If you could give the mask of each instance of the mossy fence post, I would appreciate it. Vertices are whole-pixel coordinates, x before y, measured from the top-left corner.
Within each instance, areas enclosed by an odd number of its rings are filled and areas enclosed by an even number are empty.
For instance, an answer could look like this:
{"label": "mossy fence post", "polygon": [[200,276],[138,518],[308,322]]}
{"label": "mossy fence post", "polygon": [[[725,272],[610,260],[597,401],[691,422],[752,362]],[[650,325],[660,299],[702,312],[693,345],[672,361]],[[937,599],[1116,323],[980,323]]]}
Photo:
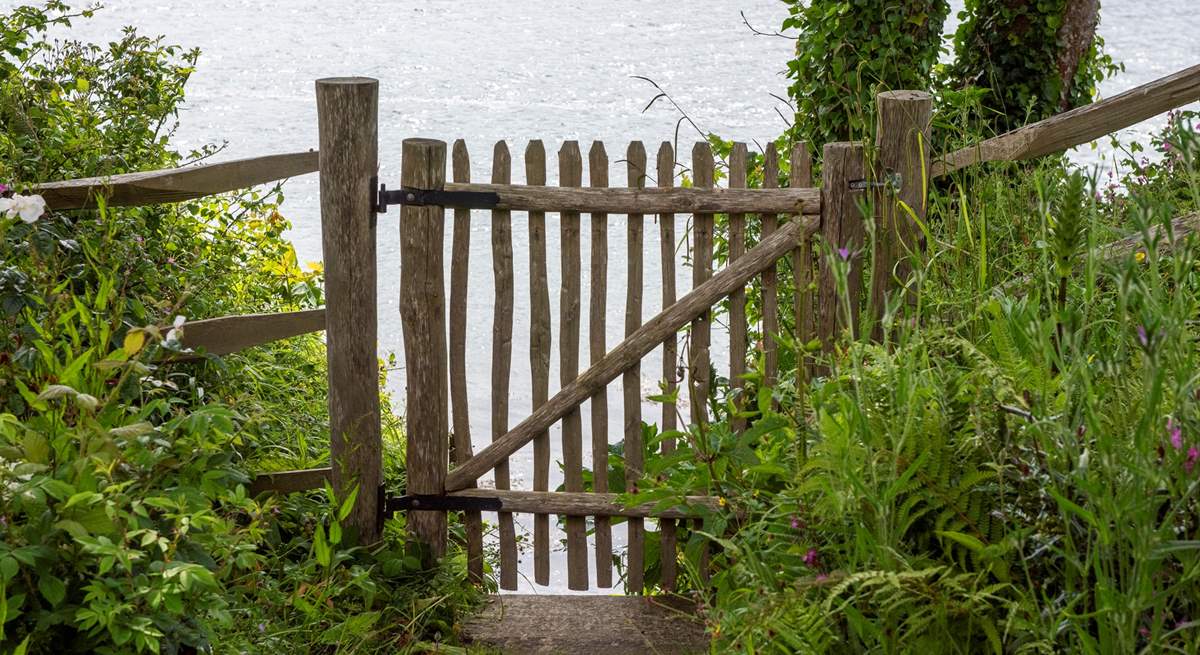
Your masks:
{"label": "mossy fence post", "polygon": [[332,481],[336,493],[341,499],[357,488],[355,503],[345,522],[347,536],[361,544],[375,543],[380,537],[379,489],[382,481],[382,457],[377,355],[376,248],[371,181],[377,170],[378,81],[370,78],[330,78],[316,81],[320,153],[320,198],[326,302],[326,333],[329,391],[328,396]]}

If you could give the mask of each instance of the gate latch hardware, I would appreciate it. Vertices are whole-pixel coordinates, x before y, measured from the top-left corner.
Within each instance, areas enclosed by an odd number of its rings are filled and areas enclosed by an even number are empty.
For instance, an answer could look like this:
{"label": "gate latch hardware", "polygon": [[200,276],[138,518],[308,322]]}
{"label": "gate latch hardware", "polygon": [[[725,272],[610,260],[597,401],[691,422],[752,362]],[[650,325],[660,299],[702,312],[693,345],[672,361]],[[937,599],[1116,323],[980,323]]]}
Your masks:
{"label": "gate latch hardware", "polygon": [[478,209],[493,209],[499,204],[499,195],[491,192],[479,192],[432,190],[403,187],[399,190],[387,190],[386,185],[378,184],[377,178],[372,178],[371,188],[373,192],[372,207],[376,214],[386,213],[388,207],[392,205],[431,206]]}
{"label": "gate latch hardware", "polygon": [[850,190],[865,190],[871,188],[889,188],[898,192],[902,187],[902,177],[900,173],[888,171],[882,181],[869,181],[865,179],[849,180],[849,186]]}
{"label": "gate latch hardware", "polygon": [[390,496],[381,488],[380,493],[381,497],[380,508],[385,518],[393,516],[398,511],[499,511],[503,507],[500,498],[488,497],[453,496],[428,494],[411,494],[400,496]]}

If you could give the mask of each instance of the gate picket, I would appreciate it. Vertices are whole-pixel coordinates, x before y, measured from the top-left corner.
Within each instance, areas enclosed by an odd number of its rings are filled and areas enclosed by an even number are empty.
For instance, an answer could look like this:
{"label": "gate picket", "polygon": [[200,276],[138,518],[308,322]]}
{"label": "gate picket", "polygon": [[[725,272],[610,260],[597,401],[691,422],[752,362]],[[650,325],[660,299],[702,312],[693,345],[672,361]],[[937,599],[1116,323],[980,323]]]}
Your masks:
{"label": "gate picket", "polygon": [[[676,239],[674,214],[659,214],[660,246],[662,273],[662,307],[668,307],[676,303],[675,257]],[[674,591],[677,572],[676,565],[676,522],[672,519],[660,519],[661,582],[664,590]],[[677,336],[673,332],[663,343],[663,365],[664,395],[670,396],[677,391]],[[657,156],[657,183],[659,187],[666,188],[674,186],[675,153],[670,143],[665,141],[660,146]],[[663,433],[677,430],[677,406],[674,402],[662,404],[661,429]],[[674,452],[676,446],[674,437],[662,439],[661,451],[665,456]]]}
{"label": "gate picket", "polygon": [[[451,460],[456,466],[473,456],[468,406],[466,367],[467,292],[469,276],[470,229],[471,209],[455,208],[454,213],[454,224],[452,248],[449,319],[449,384],[453,417],[452,427],[453,433]],[[470,578],[478,583],[482,581],[483,571],[482,536],[482,519],[479,511],[465,512],[465,522],[468,558],[468,570]],[[452,156],[453,181],[466,183],[470,181],[469,155],[464,140],[458,138],[453,145]]]}
{"label": "gate picket", "polygon": [[[547,241],[545,213],[540,211],[529,211],[530,309],[530,352],[532,407],[534,411],[548,400],[551,339],[551,327],[547,262]],[[540,585],[550,585],[550,544],[549,515],[534,515],[534,556],[535,582]],[[544,430],[534,440],[534,460],[533,483],[535,491],[548,491],[551,458],[549,432]],[[531,185],[546,185],[545,149],[541,140],[529,141],[525,152],[526,182]]]}
{"label": "gate picket", "polygon": [[[492,349],[492,440],[499,438],[508,430],[509,392],[510,383],[514,296],[513,253],[510,211],[504,210],[492,210],[492,247],[495,295]],[[502,512],[498,514],[500,540],[500,588],[515,591],[518,579],[518,566],[515,527],[512,513]],[[494,147],[492,183],[507,184],[511,182],[511,159],[506,143],[500,140]],[[509,460],[506,458],[495,466],[495,485],[498,490],[510,490]]]}
{"label": "gate picket", "polygon": [[[594,212],[591,216],[590,315],[589,330],[589,363],[594,364],[607,352],[606,339],[608,232],[608,213]],[[607,386],[592,396],[590,403],[593,473],[593,492],[608,493],[607,457],[608,453],[608,417]],[[610,517],[596,516],[594,521],[596,575],[598,586],[604,588],[612,587],[612,535]],[[589,166],[590,186],[600,188],[609,186],[608,158],[603,142],[595,141],[589,151]]]}
{"label": "gate picket", "polygon": [[[745,388],[746,359],[748,347],[745,289],[739,289],[730,296],[729,324],[730,340],[730,370],[729,377],[731,390],[738,410],[744,409],[748,401],[736,392]],[[732,145],[728,171],[730,188],[745,188],[747,169],[747,145],[739,142]],[[729,218],[729,262],[735,261],[744,254],[746,238],[746,217],[744,213],[730,213]],[[736,416],[732,420],[732,428],[739,433],[745,429],[746,423],[744,417]]]}
{"label": "gate picket", "polygon": [[[644,467],[644,451],[641,410],[641,369],[640,361],[623,373],[624,405],[624,444],[626,493],[636,493]],[[628,214],[627,219],[627,284],[625,336],[630,336],[642,325],[643,272],[643,246],[644,214]],[[634,594],[641,594],[644,588],[644,519],[630,517],[627,522],[628,531],[627,590]],[[627,183],[630,188],[641,188],[645,186],[646,170],[646,153],[642,142],[634,141],[627,148]]]}
{"label": "gate picket", "polygon": [[[560,383],[564,388],[578,377],[580,327],[581,261],[580,212],[561,212],[560,220],[562,274],[560,296]],[[571,492],[583,492],[582,461],[582,428],[580,407],[576,404],[562,419],[562,446],[565,490]],[[587,590],[589,585],[587,557],[586,520],[582,517],[567,517],[566,522],[568,570],[568,588],[572,590]],[[581,187],[582,161],[577,141],[566,141],[559,151],[559,186]]]}

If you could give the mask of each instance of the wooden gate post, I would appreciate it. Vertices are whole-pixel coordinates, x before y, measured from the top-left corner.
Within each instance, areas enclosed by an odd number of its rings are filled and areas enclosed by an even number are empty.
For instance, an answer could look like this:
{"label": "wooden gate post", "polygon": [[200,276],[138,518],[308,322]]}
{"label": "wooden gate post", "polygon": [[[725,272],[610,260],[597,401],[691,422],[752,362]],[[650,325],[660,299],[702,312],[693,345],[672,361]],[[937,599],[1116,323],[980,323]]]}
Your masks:
{"label": "wooden gate post", "polygon": [[[879,152],[877,180],[885,184],[878,189],[875,200],[876,242],[870,301],[874,320],[873,339],[883,340],[882,317],[885,309],[887,294],[908,280],[913,272],[909,254],[924,252],[922,232],[908,210],[923,222],[926,217],[926,192],[931,173],[930,139],[931,135],[932,97],[926,92],[901,90],[881,93],[877,96],[877,129],[876,142]],[[915,296],[907,293],[906,303],[915,304]]]}
{"label": "wooden gate post", "polygon": [[[399,219],[401,263],[400,309],[405,350],[406,392],[407,494],[444,495],[448,461],[449,412],[446,309],[443,248],[445,211],[443,207],[403,205]],[[445,187],[446,143],[428,139],[405,139],[402,146],[401,187],[441,191]],[[447,521],[445,512],[409,511],[408,527],[417,540],[428,545],[432,557],[441,557],[446,551]]]}
{"label": "wooden gate post", "polygon": [[[862,280],[863,236],[865,232],[865,221],[859,206],[864,191],[851,188],[851,182],[864,182],[864,145],[860,142],[838,142],[824,145],[823,153],[821,223],[820,232],[824,247],[818,258],[818,310],[817,334],[826,352],[830,352],[839,333],[848,328],[857,333]],[[848,280],[850,325],[845,324],[847,312],[838,293],[835,274],[830,261],[831,257],[845,257],[849,262]]]}
{"label": "wooden gate post", "polygon": [[326,303],[326,335],[329,390],[328,395],[333,485],[340,499],[357,487],[356,502],[346,521],[347,536],[361,544],[371,544],[380,538],[378,489],[382,481],[382,453],[377,360],[376,245],[373,222],[371,178],[376,174],[378,81],[370,78],[331,78],[316,81],[320,155],[320,198]]}

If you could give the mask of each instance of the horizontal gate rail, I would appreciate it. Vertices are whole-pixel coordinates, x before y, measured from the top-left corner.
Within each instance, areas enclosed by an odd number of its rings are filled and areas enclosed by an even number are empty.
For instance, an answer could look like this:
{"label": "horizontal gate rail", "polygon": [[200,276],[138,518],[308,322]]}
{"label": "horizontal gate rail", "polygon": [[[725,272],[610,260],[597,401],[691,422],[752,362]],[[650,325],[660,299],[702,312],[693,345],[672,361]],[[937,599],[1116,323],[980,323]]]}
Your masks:
{"label": "horizontal gate rail", "polygon": [[687,496],[684,505],[655,510],[658,503],[647,503],[628,507],[618,502],[618,494],[589,492],[549,492],[513,490],[478,489],[472,488],[446,494],[451,498],[496,499],[500,501],[499,512],[587,517],[667,518],[671,519],[698,518],[721,509],[719,499],[708,496]]}
{"label": "horizontal gate rail", "polygon": [[820,188],[755,189],[650,187],[640,188],[559,187],[472,183],[445,183],[444,191],[450,193],[468,193],[495,194],[498,199],[492,209],[516,211],[636,214],[669,213],[778,213],[815,215],[820,213]]}
{"label": "horizontal gate rail", "polygon": [[638,362],[668,337],[708,310],[717,302],[786,255],[816,230],[819,219],[806,216],[800,220],[789,222],[749,251],[735,262],[699,286],[639,328],[617,346],[518,425],[449,473],[446,479],[446,491],[458,491],[466,488],[498,463],[504,460]]}

